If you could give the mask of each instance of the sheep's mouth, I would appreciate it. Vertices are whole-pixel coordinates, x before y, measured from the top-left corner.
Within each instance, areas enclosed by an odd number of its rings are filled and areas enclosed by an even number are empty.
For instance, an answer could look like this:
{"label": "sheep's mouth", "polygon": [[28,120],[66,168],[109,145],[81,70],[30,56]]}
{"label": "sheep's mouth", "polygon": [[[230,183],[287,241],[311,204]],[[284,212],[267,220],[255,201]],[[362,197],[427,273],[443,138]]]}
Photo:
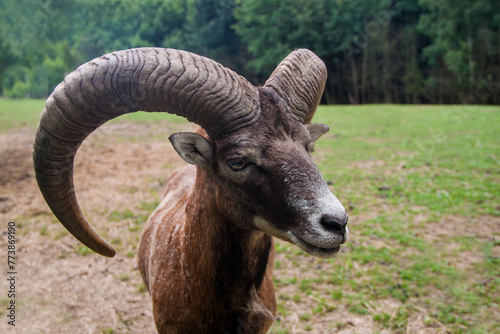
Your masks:
{"label": "sheep's mouth", "polygon": [[335,246],[330,248],[325,248],[313,245],[310,243],[299,237],[290,230],[287,234],[291,242],[303,250],[307,253],[314,256],[322,258],[329,258],[333,256],[340,251],[341,247],[340,245]]}
{"label": "sheep's mouth", "polygon": [[278,238],[291,243],[297,246],[310,255],[322,258],[328,258],[332,257],[341,250],[341,244],[345,242],[348,238],[349,233],[347,227],[345,233],[342,238],[342,240],[338,242],[332,243],[331,247],[322,247],[313,244],[307,241],[300,237],[295,233],[290,230],[287,231],[273,226],[269,222],[262,218],[257,215],[254,219],[254,223],[257,228],[261,231]]}

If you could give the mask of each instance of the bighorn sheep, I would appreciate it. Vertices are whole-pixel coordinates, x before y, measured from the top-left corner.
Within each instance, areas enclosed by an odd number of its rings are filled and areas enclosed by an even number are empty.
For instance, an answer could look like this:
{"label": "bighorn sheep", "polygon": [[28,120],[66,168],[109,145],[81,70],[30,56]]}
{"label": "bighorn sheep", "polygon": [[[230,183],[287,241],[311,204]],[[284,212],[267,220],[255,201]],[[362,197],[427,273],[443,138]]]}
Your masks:
{"label": "bighorn sheep", "polygon": [[156,48],[138,48],[110,53],[84,64],[65,78],[48,99],[37,129],[33,154],[36,177],[43,196],[57,218],[80,241],[99,254],[111,257],[115,255],[115,250],[97,234],[82,214],[74,192],[73,177],[73,160],[78,148],[86,137],[103,123],[122,114],[141,110],[172,113],[184,117],[202,127],[195,133],[176,133],[169,138],[180,157],[191,164],[174,172],[168,183],[163,199],[148,221],[141,238],[138,254],[140,272],[152,298],[155,322],[159,333],[264,333],[269,329],[276,306],[272,277],[274,251],[273,236],[292,243],[314,256],[329,257],[337,253],[348,236],[347,215],[343,206],[331,192],[310,155],[315,140],[328,131],[328,126],[310,123],[323,91],[326,79],[326,66],[312,51],[301,49],[294,51],[280,63],[263,87],[257,88],[235,73],[212,60],[184,51]]}

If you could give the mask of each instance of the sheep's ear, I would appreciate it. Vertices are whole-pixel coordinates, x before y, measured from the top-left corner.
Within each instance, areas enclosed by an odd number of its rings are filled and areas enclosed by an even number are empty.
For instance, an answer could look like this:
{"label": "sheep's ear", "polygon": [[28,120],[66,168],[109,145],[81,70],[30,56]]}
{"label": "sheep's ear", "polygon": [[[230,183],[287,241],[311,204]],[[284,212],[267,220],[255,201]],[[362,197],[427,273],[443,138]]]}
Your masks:
{"label": "sheep's ear", "polygon": [[306,129],[308,130],[313,142],[314,142],[318,139],[323,135],[329,131],[329,129],[328,125],[324,124],[312,124],[308,123],[310,124],[305,124]]}
{"label": "sheep's ear", "polygon": [[183,159],[187,162],[194,165],[199,165],[205,168],[211,166],[214,160],[214,151],[212,143],[202,136],[196,133],[183,132],[172,134],[169,138],[174,148]]}

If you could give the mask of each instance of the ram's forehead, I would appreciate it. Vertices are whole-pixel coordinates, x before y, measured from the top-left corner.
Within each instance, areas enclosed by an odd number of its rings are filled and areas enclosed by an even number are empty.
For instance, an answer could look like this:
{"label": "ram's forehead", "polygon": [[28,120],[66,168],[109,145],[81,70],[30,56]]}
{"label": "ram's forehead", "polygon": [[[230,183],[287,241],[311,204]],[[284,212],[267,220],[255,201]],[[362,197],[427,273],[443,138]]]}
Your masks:
{"label": "ram's forehead", "polygon": [[227,147],[251,147],[256,146],[255,140],[253,140],[247,135],[243,132],[239,132],[223,141],[223,144]]}
{"label": "ram's forehead", "polygon": [[288,133],[283,133],[280,135],[273,135],[271,136],[266,133],[260,133],[251,132],[239,135],[233,137],[217,143],[217,149],[219,153],[227,153],[233,151],[248,152],[253,151],[270,152],[287,154],[288,151],[297,147],[304,147],[312,140],[308,133],[302,125],[300,125],[304,130],[300,132]]}
{"label": "ram's forehead", "polygon": [[302,123],[290,117],[283,107],[277,96],[264,94],[261,94],[261,112],[258,120],[250,125],[243,127],[225,135],[217,140],[219,151],[236,149],[253,148],[258,150],[267,149],[272,149],[275,147],[281,150],[285,149],[287,145],[293,145],[298,142],[300,146],[304,146],[312,141],[311,137],[309,133]]}
{"label": "ram's forehead", "polygon": [[260,147],[272,145],[275,143],[284,142],[291,142],[306,143],[312,140],[307,130],[303,124],[294,120],[286,119],[273,120],[268,118],[269,119],[262,119],[248,127],[242,128],[228,135],[221,140],[218,140],[219,144],[226,146],[237,147],[245,147],[258,146]]}

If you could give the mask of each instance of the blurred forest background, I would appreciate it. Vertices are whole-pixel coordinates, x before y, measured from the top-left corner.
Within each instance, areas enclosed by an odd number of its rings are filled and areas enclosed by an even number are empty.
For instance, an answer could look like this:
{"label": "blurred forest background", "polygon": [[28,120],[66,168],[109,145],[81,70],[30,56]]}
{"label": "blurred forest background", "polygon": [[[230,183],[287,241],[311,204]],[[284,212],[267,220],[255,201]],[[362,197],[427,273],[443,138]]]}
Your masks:
{"label": "blurred forest background", "polygon": [[262,84],[280,60],[294,49],[303,47],[311,49],[325,61],[330,72],[324,98],[326,103],[441,103],[464,104],[500,104],[500,7],[497,0],[226,0],[1,0],[0,5],[0,96],[16,98],[46,98],[60,81],[80,64],[108,52],[133,47],[153,46],[183,49],[212,58],[246,77],[255,84]]}

